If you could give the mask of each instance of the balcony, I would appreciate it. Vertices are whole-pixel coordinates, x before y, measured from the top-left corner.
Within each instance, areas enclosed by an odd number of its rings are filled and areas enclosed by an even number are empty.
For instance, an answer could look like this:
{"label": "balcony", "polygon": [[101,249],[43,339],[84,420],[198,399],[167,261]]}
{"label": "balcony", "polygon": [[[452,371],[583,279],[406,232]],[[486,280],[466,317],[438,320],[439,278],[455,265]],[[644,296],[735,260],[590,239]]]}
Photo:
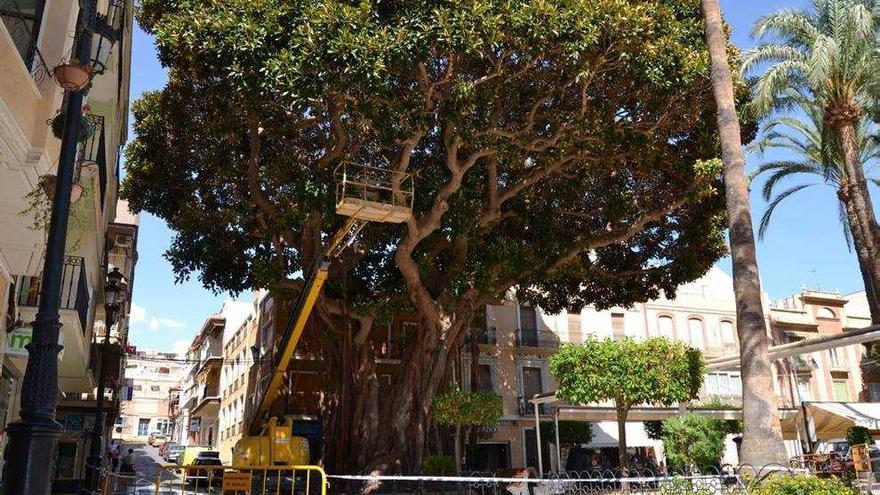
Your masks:
{"label": "balcony", "polygon": [[493,327],[482,329],[474,329],[473,334],[478,344],[489,345],[497,345],[496,329]]}
{"label": "balcony", "polygon": [[35,9],[32,2],[17,0],[0,0],[0,20],[8,33],[14,47],[25,67],[30,73],[37,84],[41,83],[50,73],[49,69],[37,47],[37,43],[40,25],[42,21],[42,14],[41,9]]}
{"label": "balcony", "polygon": [[[518,396],[518,411],[520,416],[533,417],[534,415],[534,405],[530,401],[532,396],[528,397],[522,396]],[[539,415],[549,415],[548,410],[545,404],[539,404],[538,407]]]}
{"label": "balcony", "polygon": [[[90,302],[90,298],[84,266],[84,259],[79,257],[66,256],[62,267],[61,296],[60,309],[76,311],[81,325],[80,329],[85,329],[87,321]],[[40,298],[40,277],[20,277],[16,297],[17,305],[23,307],[38,307]]]}
{"label": "balcony", "polygon": [[557,335],[550,331],[518,330],[516,336],[516,345],[519,347],[531,347],[538,348],[557,349],[559,346],[559,339]]}
{"label": "balcony", "polygon": [[78,155],[78,160],[81,166],[97,166],[100,198],[100,204],[102,209],[106,200],[107,182],[107,162],[105,148],[105,130],[104,117],[100,115],[86,115],[86,117],[93,131],[85,141],[81,142]]}

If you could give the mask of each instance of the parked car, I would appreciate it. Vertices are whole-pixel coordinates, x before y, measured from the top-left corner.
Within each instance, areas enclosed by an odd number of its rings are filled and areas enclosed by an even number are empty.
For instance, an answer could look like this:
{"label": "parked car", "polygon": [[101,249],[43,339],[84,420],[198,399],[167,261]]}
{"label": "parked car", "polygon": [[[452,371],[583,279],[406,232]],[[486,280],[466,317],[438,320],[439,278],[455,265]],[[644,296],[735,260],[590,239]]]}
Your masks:
{"label": "parked car", "polygon": [[185,470],[185,479],[188,484],[199,486],[218,486],[222,484],[224,469],[219,458],[219,453],[215,452],[218,456],[199,456],[193,461],[192,465]]}
{"label": "parked car", "polygon": [[164,434],[163,433],[163,432],[158,430],[154,430],[154,431],[149,432],[147,443],[152,446],[155,438],[155,436]]}
{"label": "parked car", "polygon": [[166,452],[167,454],[169,448],[175,445],[177,445],[177,443],[172,441],[168,441],[159,447],[159,453],[160,457],[164,460],[166,460]]}
{"label": "parked car", "polygon": [[164,458],[166,462],[171,463],[180,464],[184,452],[186,448],[185,446],[175,444],[170,447],[166,449],[165,456]]}
{"label": "parked car", "polygon": [[161,448],[168,440],[168,439],[167,435],[163,434],[158,434],[153,436],[151,445],[157,448]]}

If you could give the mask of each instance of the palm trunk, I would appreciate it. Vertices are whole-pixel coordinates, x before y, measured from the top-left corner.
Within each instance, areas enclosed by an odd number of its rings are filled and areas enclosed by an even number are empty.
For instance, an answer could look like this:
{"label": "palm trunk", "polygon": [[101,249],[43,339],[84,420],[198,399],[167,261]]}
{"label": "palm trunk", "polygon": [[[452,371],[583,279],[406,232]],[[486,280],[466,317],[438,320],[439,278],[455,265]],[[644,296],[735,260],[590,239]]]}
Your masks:
{"label": "palm trunk", "polygon": [[[838,195],[847,208],[847,217],[860,265],[873,324],[880,324],[880,303],[877,299],[880,288],[880,236],[858,149],[854,118],[843,117],[838,119],[829,119],[843,154],[846,176],[842,179]],[[857,112],[840,112],[846,115],[857,115]]]}
{"label": "palm trunk", "polygon": [[739,123],[735,107],[733,84],[727,57],[727,38],[725,34],[718,0],[702,0],[706,24],[706,34],[711,60],[711,76],[716,105],[726,189],[726,201],[729,217],[729,235],[733,269],[733,280],[737,310],[737,331],[740,343],[744,430],[740,462],[760,467],[770,464],[787,464],[787,456],[783,441],[767,349],[768,335],[765,323],[746,180]]}

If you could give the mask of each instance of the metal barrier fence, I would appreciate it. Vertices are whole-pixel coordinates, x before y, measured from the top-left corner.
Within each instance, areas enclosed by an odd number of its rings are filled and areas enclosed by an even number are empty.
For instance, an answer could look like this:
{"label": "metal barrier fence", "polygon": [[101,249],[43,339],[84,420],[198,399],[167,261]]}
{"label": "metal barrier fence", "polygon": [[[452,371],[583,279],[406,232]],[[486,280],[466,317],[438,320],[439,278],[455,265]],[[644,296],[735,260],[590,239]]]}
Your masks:
{"label": "metal barrier fence", "polygon": [[181,466],[176,465],[162,466],[154,477],[147,477],[137,474],[107,473],[102,488],[102,495],[180,495],[213,494],[246,495],[327,495],[327,478],[323,469],[317,466],[272,466],[242,467],[200,464]]}
{"label": "metal barrier fence", "polygon": [[348,495],[362,493],[389,495],[417,494],[432,495],[600,495],[626,493],[633,495],[746,495],[751,487],[774,474],[790,474],[807,473],[803,470],[779,465],[756,469],[749,466],[734,467],[729,465],[706,473],[691,472],[657,473],[650,470],[630,470],[625,474],[612,470],[601,470],[553,473],[542,479],[525,477],[525,472],[509,478],[496,473],[470,473],[466,475],[453,477],[437,476],[386,476],[328,475],[331,494]]}

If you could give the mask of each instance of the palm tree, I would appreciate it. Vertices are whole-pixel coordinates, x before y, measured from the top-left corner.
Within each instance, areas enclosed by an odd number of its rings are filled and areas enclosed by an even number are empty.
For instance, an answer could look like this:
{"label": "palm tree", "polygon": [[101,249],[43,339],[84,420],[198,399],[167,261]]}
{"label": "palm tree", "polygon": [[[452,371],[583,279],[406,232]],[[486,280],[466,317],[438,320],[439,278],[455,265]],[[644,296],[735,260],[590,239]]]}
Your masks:
{"label": "palm tree", "polygon": [[743,386],[743,440],[740,451],[740,462],[756,466],[787,462],[767,349],[768,345],[755,248],[739,122],[735,106],[733,82],[727,57],[727,41],[718,0],[702,0],[706,26],[706,35],[711,61],[711,78],[716,102],[726,194],[726,203],[729,216],[729,239],[732,258],[734,288],[737,310],[737,331],[740,343],[741,375]]}
{"label": "palm tree", "polygon": [[[777,109],[786,109],[792,100],[785,95],[797,94],[805,100],[812,101],[821,108],[823,122],[840,153],[842,169],[839,179],[838,195],[847,207],[848,225],[856,248],[864,251],[863,274],[875,281],[880,274],[880,234],[868,189],[860,153],[857,128],[865,109],[875,104],[880,70],[880,52],[876,36],[880,21],[880,0],[814,0],[812,11],[783,10],[759,19],[753,29],[753,36],[760,40],[770,36],[773,41],[761,44],[745,54],[744,72],[767,67],[759,76],[753,88],[753,108],[761,114]],[[880,314],[871,313],[875,324],[880,323]]]}
{"label": "palm tree", "polygon": [[[762,194],[768,205],[759,223],[759,239],[764,237],[770,224],[771,217],[778,206],[789,197],[805,189],[817,186],[827,186],[834,189],[838,197],[839,215],[848,247],[855,247],[872,317],[876,323],[880,314],[880,305],[877,300],[880,282],[870,269],[871,264],[870,255],[865,248],[861,239],[854,239],[852,233],[858,232],[859,226],[851,196],[843,193],[842,188],[850,183],[840,147],[835,139],[831,139],[829,127],[824,120],[821,107],[796,95],[790,95],[790,100],[802,110],[803,118],[786,115],[776,115],[764,125],[759,139],[748,148],[760,154],[769,149],[784,150],[793,158],[785,160],[777,160],[762,164],[750,177],[767,176],[762,188]],[[860,162],[866,166],[876,164],[880,158],[880,143],[870,131],[874,127],[870,119],[863,116],[856,125],[855,132]],[[788,187],[779,192],[782,181],[793,177],[802,177],[814,180]],[[880,186],[880,179],[868,177],[870,181]]]}

